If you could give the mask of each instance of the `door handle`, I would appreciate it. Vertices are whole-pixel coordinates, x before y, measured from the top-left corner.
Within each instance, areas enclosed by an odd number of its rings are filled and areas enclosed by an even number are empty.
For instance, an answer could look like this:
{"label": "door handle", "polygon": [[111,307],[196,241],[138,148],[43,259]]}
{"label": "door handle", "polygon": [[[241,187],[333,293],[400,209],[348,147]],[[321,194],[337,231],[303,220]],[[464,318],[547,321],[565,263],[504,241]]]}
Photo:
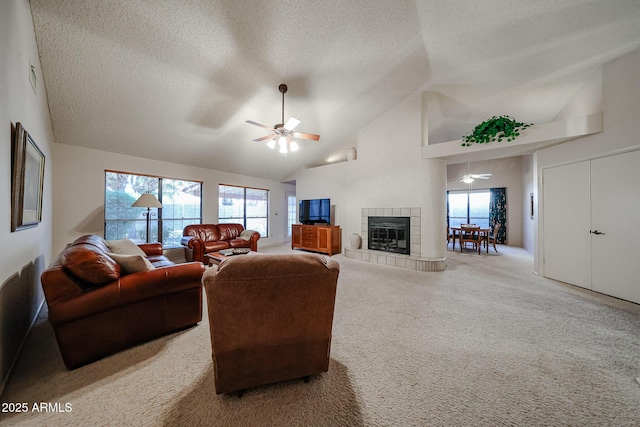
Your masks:
{"label": "door handle", "polygon": [[600,230],[596,230],[594,231],[590,231],[590,233],[597,235],[604,235],[605,233],[598,231]]}

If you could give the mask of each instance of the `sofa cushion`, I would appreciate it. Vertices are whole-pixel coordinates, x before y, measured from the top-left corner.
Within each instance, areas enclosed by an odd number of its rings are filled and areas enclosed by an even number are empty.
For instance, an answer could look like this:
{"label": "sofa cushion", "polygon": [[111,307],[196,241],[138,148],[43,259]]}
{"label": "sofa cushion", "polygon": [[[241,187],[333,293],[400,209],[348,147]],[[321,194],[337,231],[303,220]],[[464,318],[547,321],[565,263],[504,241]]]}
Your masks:
{"label": "sofa cushion", "polygon": [[229,245],[233,248],[250,248],[251,244],[249,240],[245,240],[240,238],[236,238],[238,239],[233,239],[229,241]]}
{"label": "sofa cushion", "polygon": [[218,228],[216,224],[195,224],[186,226],[183,231],[183,236],[193,236],[205,242],[210,241],[215,241],[219,240]]}
{"label": "sofa cushion", "polygon": [[147,257],[148,261],[156,268],[166,267],[176,265],[176,263],[175,263],[165,256],[163,255],[151,255]]}
{"label": "sofa cushion", "polygon": [[237,224],[234,223],[230,224],[218,224],[219,240],[223,240],[226,241],[234,239],[238,237],[244,229],[243,224]]}
{"label": "sofa cushion", "polygon": [[149,261],[146,257],[138,255],[129,255],[113,253],[108,253],[108,255],[118,263],[121,267],[121,271],[125,274],[130,274],[155,269],[154,265]]}
{"label": "sofa cushion", "polygon": [[132,241],[128,239],[123,239],[119,240],[110,240],[106,242],[112,253],[127,255],[138,255],[144,257],[146,256],[145,252],[136,244]]}
{"label": "sofa cushion", "polygon": [[77,283],[81,288],[86,289],[112,282],[120,277],[121,269],[119,264],[117,263],[104,252],[98,249],[95,245],[79,243],[66,248],[61,255],[61,261],[62,267],[75,277],[85,283]]}
{"label": "sofa cushion", "polygon": [[230,245],[228,241],[214,241],[212,242],[205,242],[204,245],[205,253],[214,252],[216,252],[222,249],[226,249],[230,248]]}

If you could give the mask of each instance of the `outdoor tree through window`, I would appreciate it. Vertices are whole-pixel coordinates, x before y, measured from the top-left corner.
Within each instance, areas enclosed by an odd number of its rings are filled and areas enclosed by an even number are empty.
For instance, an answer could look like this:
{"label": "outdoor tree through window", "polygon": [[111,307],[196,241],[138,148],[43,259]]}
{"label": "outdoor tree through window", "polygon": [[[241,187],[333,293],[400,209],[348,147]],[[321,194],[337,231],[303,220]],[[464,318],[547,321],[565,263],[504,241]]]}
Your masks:
{"label": "outdoor tree through window", "polygon": [[268,236],[268,210],[269,190],[220,184],[219,189],[219,223],[238,223],[243,225],[245,229],[258,231],[264,237]]}
{"label": "outdoor tree through window", "polygon": [[186,225],[202,223],[202,183],[197,181],[191,181],[111,171],[105,171],[105,240],[130,239],[137,243],[146,243],[146,209],[130,206],[144,193],[149,192],[157,197],[163,205],[162,209],[151,208],[150,213],[150,242],[162,241],[163,247],[180,247],[180,242],[183,230]]}

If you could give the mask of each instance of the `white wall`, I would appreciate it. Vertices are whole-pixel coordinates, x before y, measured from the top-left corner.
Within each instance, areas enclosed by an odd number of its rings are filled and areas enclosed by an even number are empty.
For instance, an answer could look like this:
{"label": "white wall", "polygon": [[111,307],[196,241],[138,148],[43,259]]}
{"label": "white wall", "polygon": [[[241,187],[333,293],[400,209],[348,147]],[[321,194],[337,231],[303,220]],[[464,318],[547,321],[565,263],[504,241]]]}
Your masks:
{"label": "white wall", "polygon": [[[0,206],[0,260],[0,394],[3,389],[12,365],[18,354],[21,346],[43,300],[39,277],[51,259],[52,201],[52,174],[53,166],[51,152],[53,136],[28,0],[1,0],[0,8],[0,142]],[[10,125],[21,122],[45,156],[45,176],[43,194],[42,221],[37,227],[11,233],[11,219],[9,207],[11,203],[11,138]],[[29,81],[30,65],[34,65],[37,79],[35,94]]]}
{"label": "white wall", "polygon": [[446,168],[443,160],[422,160],[422,103],[421,94],[417,93],[358,132],[357,141],[357,160],[300,171],[295,175],[298,198],[330,197],[336,205],[336,224],[342,225],[343,243],[348,235],[361,232],[361,208],[421,207],[421,256],[438,257],[446,254],[445,228],[446,224]]}
{"label": "white wall", "polygon": [[286,226],[285,191],[295,191],[295,186],[270,180],[158,161],[62,144],[54,144],[54,161],[56,165],[54,176],[54,218],[53,247],[54,253],[60,252],[66,244],[85,234],[104,235],[104,196],[105,170],[154,175],[180,179],[203,181],[203,223],[216,223],[218,219],[218,184],[226,184],[257,187],[270,190],[270,237],[263,237],[259,242],[259,246],[283,242],[285,238]]}
{"label": "white wall", "polygon": [[[331,203],[332,221],[332,225],[343,225],[346,221],[347,216],[346,189],[347,184],[346,179],[346,162],[341,162],[320,167],[310,168],[296,174],[296,198],[299,200],[308,199],[329,198]],[[343,228],[343,243],[345,234]]]}
{"label": "white wall", "polygon": [[530,195],[534,194],[534,211],[535,209],[536,201],[536,193],[534,175],[534,164],[532,155],[521,156],[522,182],[522,217],[521,221],[522,225],[522,241],[521,245],[524,249],[533,254],[535,246],[534,233],[534,225],[535,211],[534,213],[534,218],[531,217],[531,202]]}
{"label": "white wall", "polygon": [[[572,141],[537,152],[534,158],[536,181],[539,196],[538,201],[542,200],[542,186],[540,181],[541,171],[548,167],[591,159],[640,147],[640,79],[640,49],[625,56],[604,65],[601,74],[596,73],[559,115],[568,116],[579,110],[573,103],[588,102],[596,105],[600,96],[604,119],[603,132]],[[536,246],[534,256],[534,269],[544,274],[542,262],[542,250],[544,238],[542,224],[544,218],[539,214],[535,223],[536,229]],[[601,95],[598,82],[602,78]],[[538,205],[538,212],[542,213],[542,207]]]}

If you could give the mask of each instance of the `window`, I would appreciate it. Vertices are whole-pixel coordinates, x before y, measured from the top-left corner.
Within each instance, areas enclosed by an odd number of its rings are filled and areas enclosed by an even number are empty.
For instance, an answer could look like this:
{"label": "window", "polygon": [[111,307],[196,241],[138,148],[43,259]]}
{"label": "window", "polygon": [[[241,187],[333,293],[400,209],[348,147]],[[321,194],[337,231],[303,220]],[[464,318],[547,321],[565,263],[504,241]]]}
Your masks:
{"label": "window", "polygon": [[105,171],[105,240],[114,240],[126,238],[138,243],[146,243],[146,217],[147,213],[145,209],[130,206],[137,200],[141,194],[148,192],[154,194],[163,205],[162,209],[151,208],[150,213],[150,242],[160,241],[166,248],[179,247],[184,227],[191,224],[198,224],[202,222],[202,183],[197,181],[191,181],[111,171]]}
{"label": "window", "polygon": [[473,190],[471,191],[450,191],[448,195],[448,214],[450,227],[457,227],[461,224],[471,223],[485,228],[489,228],[489,214],[490,190]]}
{"label": "window", "polygon": [[239,223],[243,225],[245,229],[258,231],[264,237],[268,236],[268,208],[269,190],[220,184],[219,187],[219,212],[218,219],[219,223]]}
{"label": "window", "polygon": [[292,192],[286,192],[287,206],[287,237],[292,237],[292,225],[298,222],[298,219],[296,215],[297,211],[296,195]]}

